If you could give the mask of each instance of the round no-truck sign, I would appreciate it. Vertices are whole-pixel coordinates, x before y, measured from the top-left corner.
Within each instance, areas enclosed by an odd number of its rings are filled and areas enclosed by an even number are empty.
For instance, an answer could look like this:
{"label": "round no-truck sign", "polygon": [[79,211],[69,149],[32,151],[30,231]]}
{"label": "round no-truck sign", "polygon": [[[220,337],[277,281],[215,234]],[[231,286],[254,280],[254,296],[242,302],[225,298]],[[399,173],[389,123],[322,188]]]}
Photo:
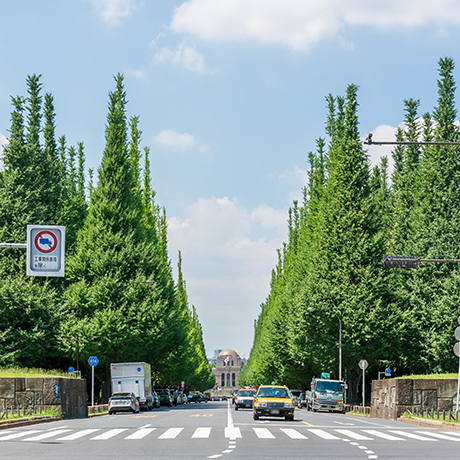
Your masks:
{"label": "round no-truck sign", "polygon": [[48,230],[44,230],[37,233],[34,239],[34,245],[37,250],[41,253],[46,254],[53,252],[56,248],[58,243],[58,239],[56,235],[53,231]]}

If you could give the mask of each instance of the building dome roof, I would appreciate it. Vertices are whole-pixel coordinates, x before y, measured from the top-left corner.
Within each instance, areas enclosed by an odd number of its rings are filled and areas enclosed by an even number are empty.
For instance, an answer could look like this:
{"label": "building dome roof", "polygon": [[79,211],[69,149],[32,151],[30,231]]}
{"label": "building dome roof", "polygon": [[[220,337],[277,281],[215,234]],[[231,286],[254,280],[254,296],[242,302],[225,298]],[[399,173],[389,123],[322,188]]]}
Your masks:
{"label": "building dome roof", "polygon": [[231,349],[226,349],[219,353],[218,357],[229,356],[237,357],[238,355],[239,354],[235,351]]}

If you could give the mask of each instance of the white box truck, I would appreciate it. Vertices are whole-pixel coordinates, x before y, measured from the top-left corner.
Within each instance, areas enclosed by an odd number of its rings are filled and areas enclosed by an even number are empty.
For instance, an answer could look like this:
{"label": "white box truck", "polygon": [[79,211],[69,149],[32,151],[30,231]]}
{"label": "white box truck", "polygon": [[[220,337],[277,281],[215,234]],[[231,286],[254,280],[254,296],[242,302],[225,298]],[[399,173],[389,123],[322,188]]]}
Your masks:
{"label": "white box truck", "polygon": [[150,364],[142,362],[132,362],[128,363],[111,363],[111,386],[112,394],[117,393],[133,393],[139,399],[139,405],[141,410],[149,410],[153,409],[154,405],[152,393],[151,370]]}

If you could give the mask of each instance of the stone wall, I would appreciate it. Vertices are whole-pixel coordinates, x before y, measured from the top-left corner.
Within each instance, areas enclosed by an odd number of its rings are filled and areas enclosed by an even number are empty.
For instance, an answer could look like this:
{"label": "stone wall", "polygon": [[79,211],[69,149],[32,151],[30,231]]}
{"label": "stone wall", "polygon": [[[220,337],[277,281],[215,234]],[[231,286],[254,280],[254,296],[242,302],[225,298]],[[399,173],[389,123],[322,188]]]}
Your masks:
{"label": "stone wall", "polygon": [[86,379],[64,378],[0,378],[0,413],[12,407],[16,408],[27,409],[31,408],[36,412],[53,408],[59,410],[65,418],[83,418],[88,416],[86,386]]}
{"label": "stone wall", "polygon": [[384,380],[373,380],[372,384],[371,405],[371,415],[374,417],[391,420],[395,420],[408,410],[412,412],[416,411],[431,410],[448,411],[453,409],[453,403],[457,393],[457,379],[386,379]]}

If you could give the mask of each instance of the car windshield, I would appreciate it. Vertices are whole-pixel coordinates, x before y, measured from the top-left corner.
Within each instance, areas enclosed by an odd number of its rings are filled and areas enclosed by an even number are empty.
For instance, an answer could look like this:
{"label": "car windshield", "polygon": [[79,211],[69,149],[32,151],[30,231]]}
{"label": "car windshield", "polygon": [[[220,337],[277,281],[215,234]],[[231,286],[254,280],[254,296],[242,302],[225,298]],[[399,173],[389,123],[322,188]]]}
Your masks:
{"label": "car windshield", "polygon": [[240,390],[237,395],[238,396],[248,396],[253,397],[255,395],[255,391],[251,390]]}
{"label": "car windshield", "polygon": [[318,381],[316,384],[316,391],[322,392],[337,393],[342,393],[343,389],[343,385],[342,384],[338,382],[324,381]]}
{"label": "car windshield", "polygon": [[288,398],[290,397],[288,392],[287,389],[281,388],[260,388],[258,393],[257,394],[258,397],[269,398]]}

